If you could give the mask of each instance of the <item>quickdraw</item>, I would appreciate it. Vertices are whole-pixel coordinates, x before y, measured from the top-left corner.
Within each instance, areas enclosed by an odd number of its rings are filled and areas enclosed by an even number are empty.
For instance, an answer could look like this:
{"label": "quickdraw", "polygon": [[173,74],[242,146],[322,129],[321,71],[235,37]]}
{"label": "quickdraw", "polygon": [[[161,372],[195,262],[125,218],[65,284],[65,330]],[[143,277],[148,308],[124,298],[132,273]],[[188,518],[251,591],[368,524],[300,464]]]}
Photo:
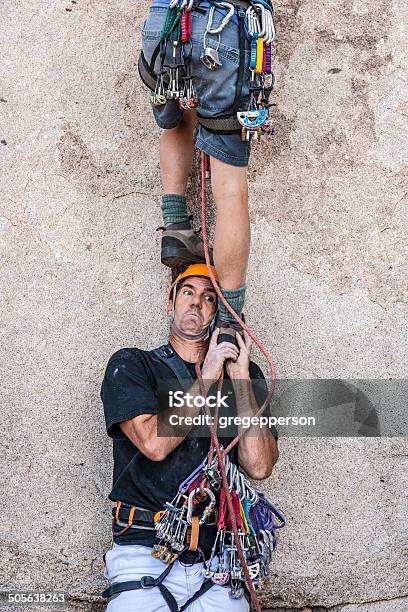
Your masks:
{"label": "quickdraw", "polygon": [[268,102],[274,85],[274,76],[272,70],[272,50],[271,45],[276,36],[273,18],[273,7],[262,0],[257,0],[246,10],[245,27],[246,38],[250,41],[250,60],[249,67],[251,72],[250,81],[250,94],[249,109],[245,111],[237,111],[237,118],[242,128],[242,141],[250,141],[256,133],[258,142],[261,140],[262,135],[275,133],[270,119],[269,108],[274,105]]}
{"label": "quickdraw", "polygon": [[[160,69],[157,75],[155,90],[149,99],[152,106],[162,106],[170,99],[177,100],[182,111],[199,107],[199,101],[193,83],[195,76],[191,74],[192,39],[192,16],[193,0],[171,0],[166,15],[164,24],[160,34],[159,52],[160,56]],[[166,64],[165,60],[169,43],[172,48],[172,61]]]}

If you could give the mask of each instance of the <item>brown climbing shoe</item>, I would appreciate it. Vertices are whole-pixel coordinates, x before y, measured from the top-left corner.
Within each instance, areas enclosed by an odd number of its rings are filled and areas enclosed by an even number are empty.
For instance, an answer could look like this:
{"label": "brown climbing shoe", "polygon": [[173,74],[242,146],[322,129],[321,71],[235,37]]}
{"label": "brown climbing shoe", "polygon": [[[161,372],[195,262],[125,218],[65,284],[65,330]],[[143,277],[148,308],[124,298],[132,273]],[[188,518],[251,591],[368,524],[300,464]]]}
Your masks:
{"label": "brown climbing shoe", "polygon": [[[158,228],[163,230],[163,234],[161,244],[161,262],[165,265],[171,268],[177,268],[194,263],[205,263],[204,246],[198,231],[191,229],[173,229],[169,228]],[[209,249],[210,260],[213,265],[213,260],[212,249]]]}

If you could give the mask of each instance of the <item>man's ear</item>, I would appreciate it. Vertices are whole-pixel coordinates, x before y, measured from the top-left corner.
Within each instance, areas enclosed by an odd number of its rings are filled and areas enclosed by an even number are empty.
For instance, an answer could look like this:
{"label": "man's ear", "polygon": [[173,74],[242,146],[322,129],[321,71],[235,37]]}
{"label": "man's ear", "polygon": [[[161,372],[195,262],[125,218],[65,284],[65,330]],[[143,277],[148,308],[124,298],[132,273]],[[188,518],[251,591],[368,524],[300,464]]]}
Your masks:
{"label": "man's ear", "polygon": [[173,303],[172,299],[169,299],[168,304],[167,311],[167,313],[169,316],[172,312],[173,308]]}

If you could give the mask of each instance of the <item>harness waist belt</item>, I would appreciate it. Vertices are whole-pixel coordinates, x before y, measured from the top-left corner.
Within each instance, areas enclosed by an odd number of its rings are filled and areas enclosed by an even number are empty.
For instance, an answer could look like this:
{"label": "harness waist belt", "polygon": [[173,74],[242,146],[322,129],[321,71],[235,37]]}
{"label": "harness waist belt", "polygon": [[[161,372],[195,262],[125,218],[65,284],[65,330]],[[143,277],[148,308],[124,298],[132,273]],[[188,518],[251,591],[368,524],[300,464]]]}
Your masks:
{"label": "harness waist belt", "polygon": [[[139,508],[125,504],[122,502],[119,507],[119,510],[116,506],[112,508],[112,516],[114,520],[129,524],[129,518],[131,518],[130,524],[133,526],[143,528],[143,527],[150,528],[154,528],[155,524],[154,519],[156,513],[147,509]],[[200,528],[204,528],[207,526],[212,526],[216,525],[216,520],[206,523]]]}
{"label": "harness waist belt", "polygon": [[[136,524],[141,526],[152,527],[154,526],[154,520],[155,512],[150,511],[145,509],[135,507],[132,517],[132,524]],[[116,507],[112,508],[112,514],[113,518],[117,521],[122,521],[127,523],[131,514],[132,506],[127,506],[122,503],[118,512]]]}

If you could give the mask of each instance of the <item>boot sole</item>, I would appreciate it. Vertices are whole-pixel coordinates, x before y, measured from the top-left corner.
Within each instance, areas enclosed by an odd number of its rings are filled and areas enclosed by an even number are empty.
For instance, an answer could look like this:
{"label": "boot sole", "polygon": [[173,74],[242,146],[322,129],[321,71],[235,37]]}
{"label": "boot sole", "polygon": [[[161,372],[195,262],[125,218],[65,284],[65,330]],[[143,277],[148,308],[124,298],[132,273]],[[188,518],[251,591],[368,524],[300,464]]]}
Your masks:
{"label": "boot sole", "polygon": [[[176,268],[195,263],[205,263],[205,258],[201,256],[192,253],[179,241],[171,237],[165,237],[162,239],[161,258],[161,262],[168,267],[172,268]],[[213,263],[212,257],[210,256],[211,263]]]}
{"label": "boot sole", "polygon": [[161,262],[166,266],[172,268],[177,268],[185,266],[190,264],[197,263],[205,263],[205,259],[201,257],[192,255],[187,249],[184,252],[180,249],[162,249],[161,256]]}
{"label": "boot sole", "polygon": [[221,343],[222,342],[229,342],[238,348],[239,348],[238,342],[237,341],[235,337],[230,334],[224,333],[221,332],[218,337],[217,340],[217,345]]}

